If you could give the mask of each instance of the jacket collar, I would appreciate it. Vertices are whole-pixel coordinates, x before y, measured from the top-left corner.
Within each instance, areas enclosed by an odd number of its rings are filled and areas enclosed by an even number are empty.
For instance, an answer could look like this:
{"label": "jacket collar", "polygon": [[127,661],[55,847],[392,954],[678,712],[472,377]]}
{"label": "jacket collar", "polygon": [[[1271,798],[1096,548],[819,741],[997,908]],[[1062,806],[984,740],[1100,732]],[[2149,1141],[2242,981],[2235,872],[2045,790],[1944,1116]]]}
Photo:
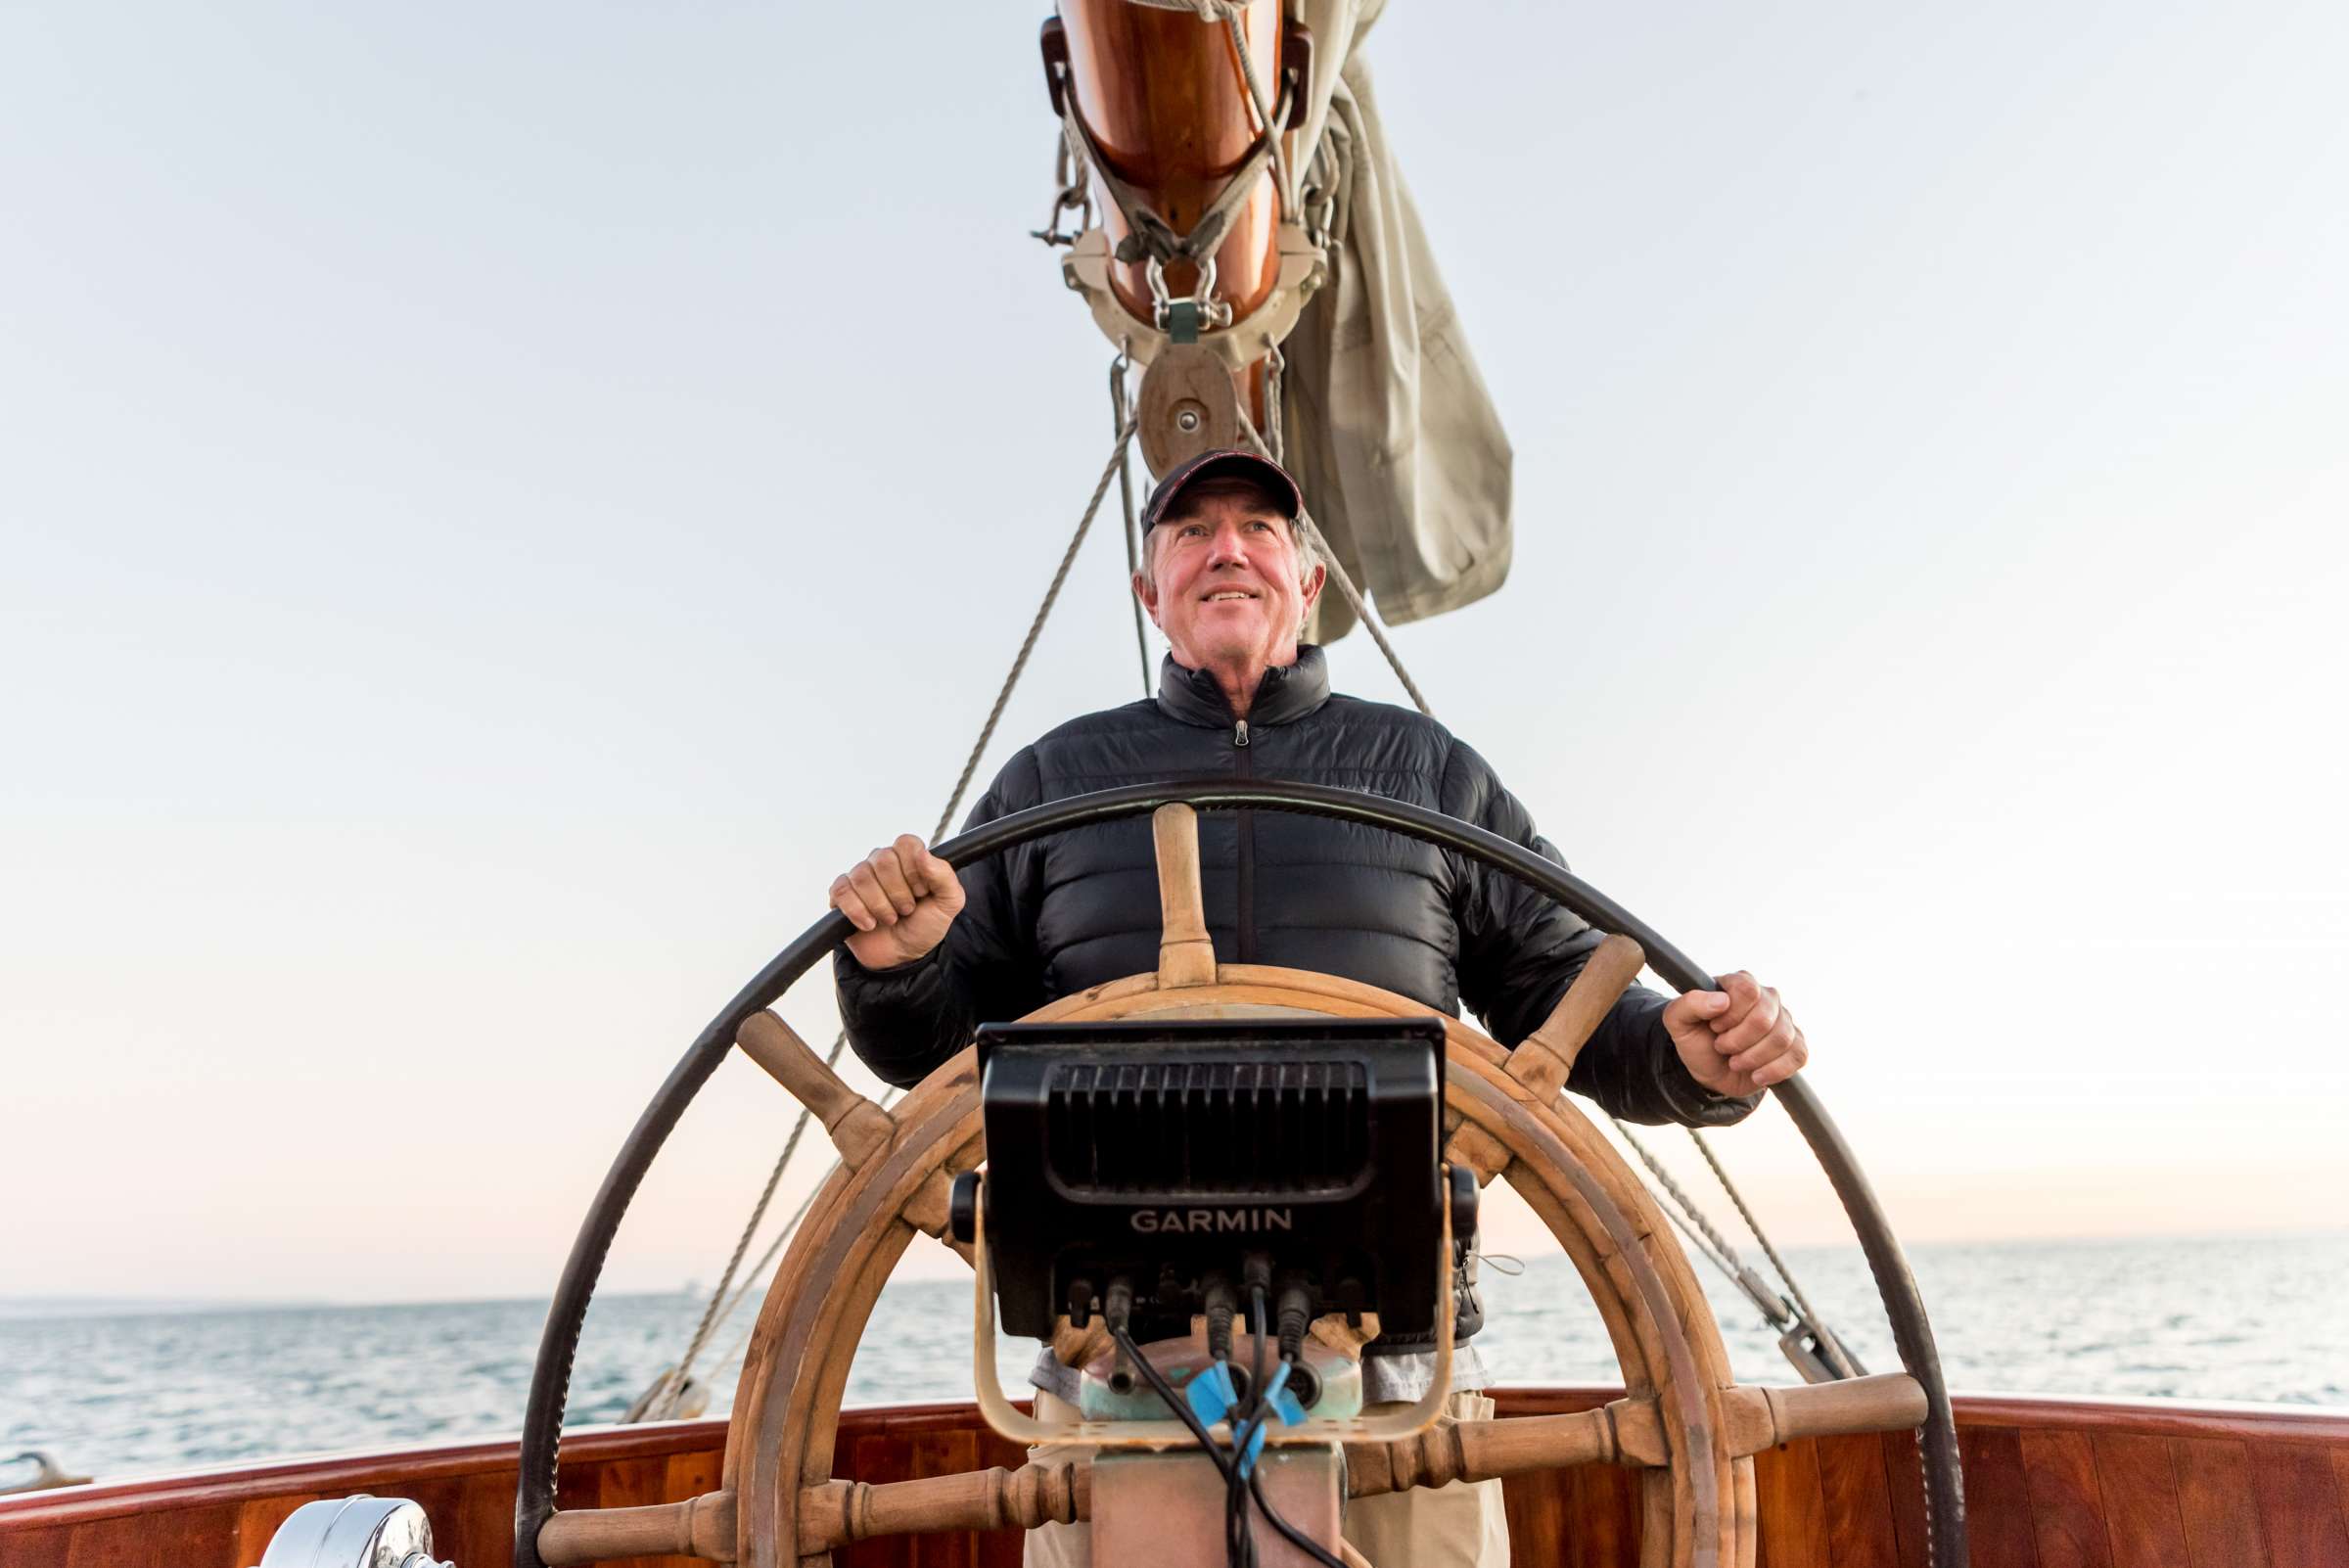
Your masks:
{"label": "jacket collar", "polygon": [[[1324,651],[1317,645],[1300,644],[1298,661],[1291,665],[1268,668],[1261,680],[1247,719],[1253,725],[1275,725],[1294,721],[1315,712],[1331,695]],[[1220,728],[1235,722],[1230,705],[1212,673],[1181,667],[1169,655],[1163,659],[1157,703],[1169,715],[1186,723]]]}

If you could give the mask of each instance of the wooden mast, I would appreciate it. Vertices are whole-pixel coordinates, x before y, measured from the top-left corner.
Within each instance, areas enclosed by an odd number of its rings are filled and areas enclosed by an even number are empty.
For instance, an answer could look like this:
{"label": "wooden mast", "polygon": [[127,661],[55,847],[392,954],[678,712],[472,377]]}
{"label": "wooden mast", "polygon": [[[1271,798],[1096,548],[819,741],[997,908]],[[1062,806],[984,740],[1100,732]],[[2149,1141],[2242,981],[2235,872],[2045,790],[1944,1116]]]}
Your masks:
{"label": "wooden mast", "polygon": [[[1245,176],[1252,186],[1240,200],[1215,252],[1214,297],[1230,309],[1232,326],[1244,322],[1271,300],[1283,282],[1278,187],[1269,164],[1246,173],[1263,133],[1248,82],[1248,66],[1276,115],[1287,67],[1311,60],[1307,35],[1274,5],[1251,5],[1236,19],[1249,47],[1245,66],[1226,23],[1205,22],[1194,12],[1124,0],[1065,0],[1043,34],[1048,72],[1065,69],[1054,107],[1078,121],[1097,162],[1145,201],[1176,235],[1187,235],[1235,177]],[[1146,258],[1109,261],[1107,283],[1120,310],[1144,327],[1156,324]],[[1238,404],[1261,431],[1267,427],[1267,362],[1261,349],[1241,363],[1225,355]],[[1133,226],[1098,168],[1092,173],[1093,199],[1112,249],[1130,238]],[[1168,262],[1162,282],[1169,297],[1181,300],[1197,292],[1201,268],[1190,260]],[[1163,469],[1165,433],[1145,430],[1143,449]],[[1237,434],[1220,433],[1209,444],[1240,444]]]}
{"label": "wooden mast", "polygon": [[[1167,10],[1124,0],[1063,0],[1059,11],[1067,41],[1075,112],[1118,178],[1146,193],[1175,233],[1186,233],[1246,161],[1260,136],[1240,60],[1225,26],[1204,23],[1189,10]],[[1268,175],[1247,196],[1216,253],[1218,292],[1241,320],[1263,303],[1276,280],[1277,193]],[[1269,98],[1278,98],[1282,65],[1280,11],[1273,5],[1252,5],[1239,16],[1260,82]],[[1141,261],[1115,263],[1112,284],[1121,302],[1139,321],[1150,322],[1153,303]],[[1096,180],[1096,197],[1111,243],[1125,241],[1130,229],[1115,199]],[[1198,267],[1179,261],[1167,267],[1167,288],[1178,298],[1196,288]]]}

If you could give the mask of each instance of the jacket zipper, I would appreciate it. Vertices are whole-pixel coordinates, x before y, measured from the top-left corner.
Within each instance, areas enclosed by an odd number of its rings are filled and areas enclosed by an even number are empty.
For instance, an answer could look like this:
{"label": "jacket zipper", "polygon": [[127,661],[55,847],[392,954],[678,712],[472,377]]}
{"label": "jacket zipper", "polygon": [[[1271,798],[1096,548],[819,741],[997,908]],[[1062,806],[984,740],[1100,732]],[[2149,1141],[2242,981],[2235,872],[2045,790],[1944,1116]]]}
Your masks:
{"label": "jacket zipper", "polygon": [[[1256,962],[1256,938],[1253,919],[1253,812],[1244,808],[1235,812],[1237,907],[1235,926],[1237,963]],[[1232,735],[1235,779],[1246,780],[1251,777],[1249,747],[1251,743],[1247,720],[1236,719]]]}

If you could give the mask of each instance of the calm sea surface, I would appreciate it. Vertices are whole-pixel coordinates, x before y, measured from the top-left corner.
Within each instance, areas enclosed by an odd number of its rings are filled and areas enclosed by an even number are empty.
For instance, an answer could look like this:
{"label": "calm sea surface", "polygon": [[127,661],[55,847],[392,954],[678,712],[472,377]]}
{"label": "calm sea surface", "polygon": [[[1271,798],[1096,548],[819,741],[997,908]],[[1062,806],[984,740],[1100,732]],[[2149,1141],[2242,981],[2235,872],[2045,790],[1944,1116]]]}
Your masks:
{"label": "calm sea surface", "polygon": [[[0,1462],[23,1449],[45,1449],[76,1472],[110,1479],[276,1455],[510,1435],[517,1430],[545,1303],[521,1301],[402,1306],[71,1312],[0,1304]],[[1919,1246],[1910,1255],[1936,1327],[1944,1366],[1954,1389],[2349,1406],[2349,1234],[2319,1237]],[[1599,1321],[1563,1257],[1536,1258],[1519,1278],[1487,1275],[1488,1326],[1478,1343],[1504,1383],[1619,1382]],[[964,1281],[897,1281],[883,1296],[847,1388],[851,1405],[969,1397],[970,1286]],[[680,1295],[604,1297],[589,1317],[571,1401],[575,1422],[612,1421],[682,1348],[701,1313],[701,1299]],[[1787,1259],[1811,1298],[1871,1370],[1898,1365],[1857,1249],[1795,1249]],[[1750,1308],[1700,1261],[1741,1380],[1795,1381]],[[740,1353],[712,1369],[713,1414],[730,1404]],[[1008,1384],[1020,1386],[1034,1348],[1005,1342],[998,1359]],[[714,1341],[714,1352],[731,1349],[751,1311]]]}

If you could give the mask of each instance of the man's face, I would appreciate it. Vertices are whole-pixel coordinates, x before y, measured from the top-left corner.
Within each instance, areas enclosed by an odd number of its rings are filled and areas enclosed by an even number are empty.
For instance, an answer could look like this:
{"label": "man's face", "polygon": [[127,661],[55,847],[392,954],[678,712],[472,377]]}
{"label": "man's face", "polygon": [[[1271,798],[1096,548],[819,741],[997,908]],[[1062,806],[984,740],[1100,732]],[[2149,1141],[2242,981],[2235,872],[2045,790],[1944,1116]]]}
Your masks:
{"label": "man's face", "polygon": [[1146,544],[1154,564],[1154,582],[1137,579],[1136,587],[1149,614],[1168,638],[1178,663],[1190,668],[1287,665],[1297,659],[1297,638],[1307,611],[1317,596],[1325,572],[1316,564],[1310,581],[1302,584],[1292,524],[1265,489],[1243,479],[1210,479],[1184,489],[1174,513],[1152,530]]}

